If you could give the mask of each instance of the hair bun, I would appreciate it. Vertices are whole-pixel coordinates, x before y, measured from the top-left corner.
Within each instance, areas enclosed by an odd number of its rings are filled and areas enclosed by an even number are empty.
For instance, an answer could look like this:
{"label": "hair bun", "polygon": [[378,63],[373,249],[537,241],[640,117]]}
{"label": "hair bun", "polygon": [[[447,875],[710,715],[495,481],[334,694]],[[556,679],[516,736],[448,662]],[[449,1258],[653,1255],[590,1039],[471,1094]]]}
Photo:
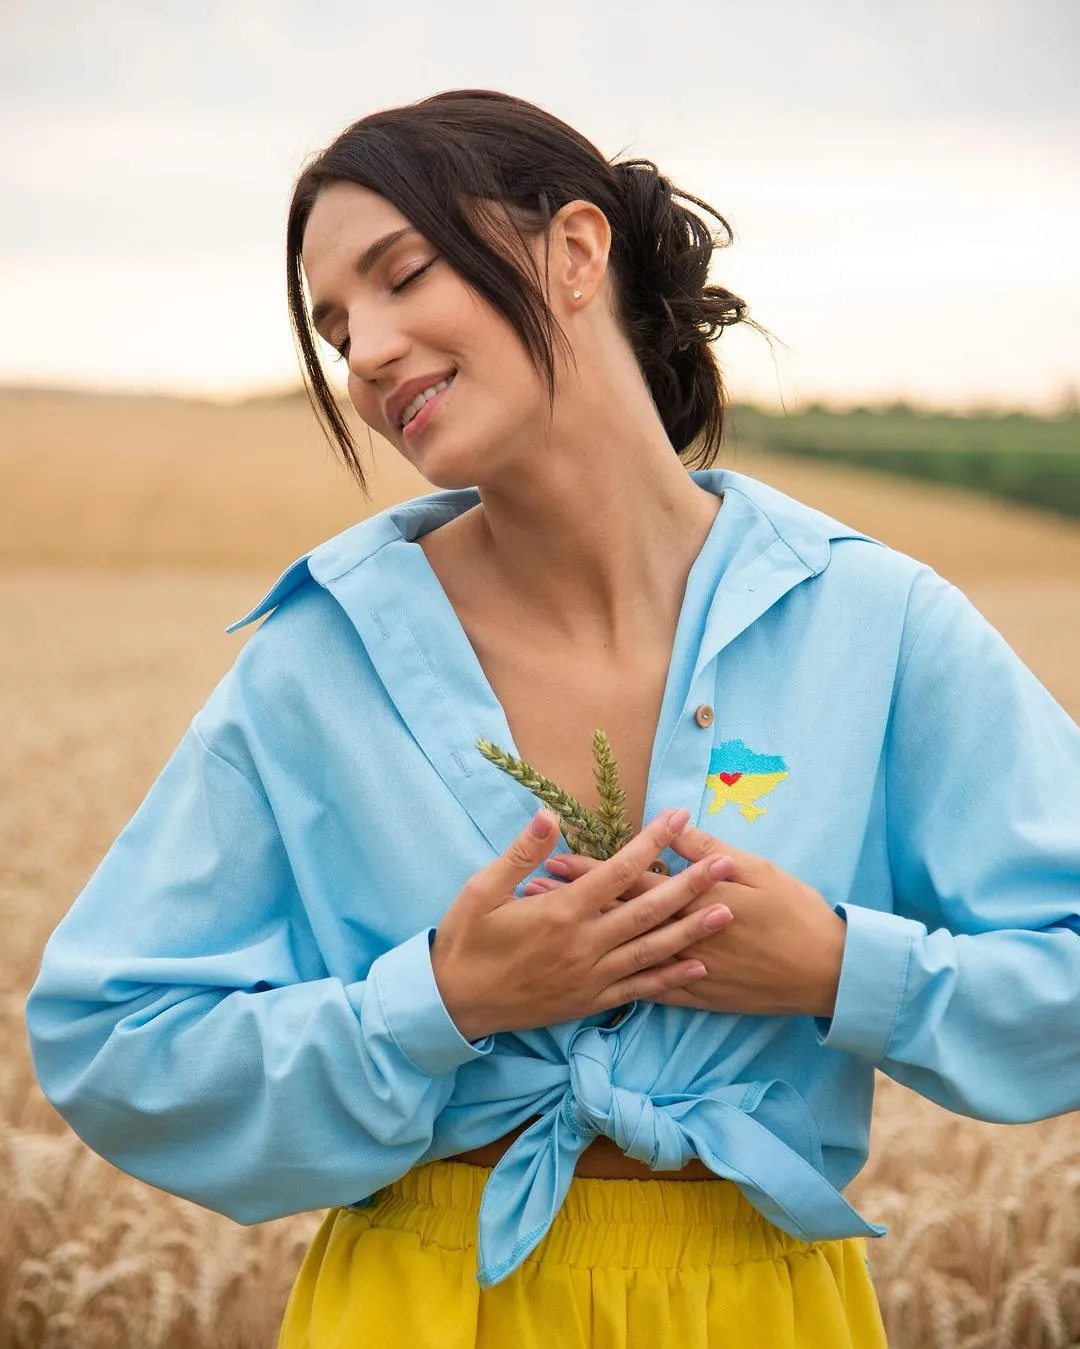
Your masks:
{"label": "hair bun", "polygon": [[[611,165],[621,178],[631,232],[626,241],[633,285],[633,296],[641,310],[635,317],[641,322],[651,312],[655,325],[654,338],[667,358],[716,339],[724,328],[744,320],[748,312],[745,302],[721,286],[708,285],[708,272],[714,249],[731,245],[734,236],[727,220],[702,201],[674,186],[651,159],[632,159]],[[699,215],[678,203],[676,197],[693,203],[719,220],[721,231],[712,233]]]}
{"label": "hair bun", "polygon": [[[745,302],[726,288],[707,282],[713,250],[730,245],[734,235],[726,219],[707,203],[675,186],[650,159],[631,159],[612,164],[625,208],[621,215],[619,236],[612,243],[613,266],[620,280],[620,311],[652,395],[675,449],[680,452],[703,434],[707,443],[719,444],[723,422],[723,401],[717,406],[717,390],[723,387],[714,353],[709,346],[725,328],[744,321],[757,328]],[[718,220],[720,229],[714,234],[697,212],[681,204],[684,200]]]}

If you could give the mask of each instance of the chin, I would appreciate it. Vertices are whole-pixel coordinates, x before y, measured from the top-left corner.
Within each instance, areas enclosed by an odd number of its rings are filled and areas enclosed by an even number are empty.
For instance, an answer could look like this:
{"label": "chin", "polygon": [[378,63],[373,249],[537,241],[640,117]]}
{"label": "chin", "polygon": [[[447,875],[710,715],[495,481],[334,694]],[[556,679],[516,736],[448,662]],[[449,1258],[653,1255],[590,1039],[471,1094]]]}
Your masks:
{"label": "chin", "polygon": [[475,467],[465,467],[456,472],[453,468],[429,468],[425,465],[415,464],[415,466],[425,479],[435,487],[444,490],[456,490],[464,488],[477,486],[478,479],[475,472]]}
{"label": "chin", "polygon": [[415,447],[405,444],[397,452],[433,486],[445,490],[453,490],[477,485],[476,470],[477,459],[475,455],[455,456],[444,453],[434,443],[430,448],[419,444]]}

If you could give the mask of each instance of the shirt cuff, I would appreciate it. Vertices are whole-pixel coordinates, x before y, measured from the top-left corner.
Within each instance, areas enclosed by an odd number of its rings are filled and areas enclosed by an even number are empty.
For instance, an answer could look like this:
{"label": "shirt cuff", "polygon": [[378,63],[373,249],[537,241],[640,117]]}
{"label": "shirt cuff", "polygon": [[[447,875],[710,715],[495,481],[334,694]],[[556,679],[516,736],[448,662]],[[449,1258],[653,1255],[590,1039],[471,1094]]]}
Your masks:
{"label": "shirt cuff", "polygon": [[837,996],[832,1018],[814,1018],[819,1044],[849,1053],[876,1065],[886,1057],[888,1048],[902,1004],[914,942],[926,932],[922,924],[899,915],[852,904],[836,904],[835,909],[848,924]]}
{"label": "shirt cuff", "polygon": [[431,962],[430,949],[435,929],[429,927],[381,955],[371,965],[367,981],[369,991],[376,994],[387,1027],[396,1045],[417,1069],[433,1077],[444,1075],[465,1063],[490,1053],[494,1042],[493,1033],[474,1043],[464,1038],[448,1013],[435,979]]}

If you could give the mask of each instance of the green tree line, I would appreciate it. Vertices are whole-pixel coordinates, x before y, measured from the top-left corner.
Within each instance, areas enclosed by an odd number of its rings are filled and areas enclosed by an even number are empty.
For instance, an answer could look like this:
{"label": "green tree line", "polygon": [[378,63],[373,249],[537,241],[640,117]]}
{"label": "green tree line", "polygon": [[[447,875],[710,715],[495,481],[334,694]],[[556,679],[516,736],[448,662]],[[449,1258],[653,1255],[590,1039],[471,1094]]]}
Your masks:
{"label": "green tree line", "polygon": [[922,411],[901,402],[880,408],[830,409],[817,404],[793,413],[775,413],[744,403],[731,407],[724,440],[731,445],[755,444],[778,453],[828,459],[889,473],[936,481],[1038,506],[1066,516],[1080,517],[1080,412],[1071,411],[1058,417],[1040,417],[1016,411],[999,415],[969,415]]}

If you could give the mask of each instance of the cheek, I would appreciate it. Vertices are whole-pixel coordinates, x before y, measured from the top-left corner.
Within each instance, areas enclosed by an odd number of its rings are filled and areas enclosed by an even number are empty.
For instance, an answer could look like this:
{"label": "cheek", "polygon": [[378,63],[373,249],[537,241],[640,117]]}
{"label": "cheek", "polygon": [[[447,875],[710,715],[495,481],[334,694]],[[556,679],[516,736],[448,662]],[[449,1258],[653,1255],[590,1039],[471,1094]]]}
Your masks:
{"label": "cheek", "polygon": [[381,402],[374,395],[368,383],[350,372],[347,381],[347,395],[354,410],[364,423],[380,434],[385,434]]}
{"label": "cheek", "polygon": [[474,292],[464,289],[458,297],[452,322],[445,330],[449,348],[456,350],[463,364],[479,388],[486,391],[495,402],[508,402],[523,410],[543,396],[542,383],[517,333],[503,315]]}
{"label": "cheek", "polygon": [[491,334],[482,354],[478,354],[480,363],[474,365],[475,377],[483,385],[494,402],[523,421],[530,422],[547,406],[546,388],[542,375],[534,366],[520,339],[509,325],[499,325]]}

